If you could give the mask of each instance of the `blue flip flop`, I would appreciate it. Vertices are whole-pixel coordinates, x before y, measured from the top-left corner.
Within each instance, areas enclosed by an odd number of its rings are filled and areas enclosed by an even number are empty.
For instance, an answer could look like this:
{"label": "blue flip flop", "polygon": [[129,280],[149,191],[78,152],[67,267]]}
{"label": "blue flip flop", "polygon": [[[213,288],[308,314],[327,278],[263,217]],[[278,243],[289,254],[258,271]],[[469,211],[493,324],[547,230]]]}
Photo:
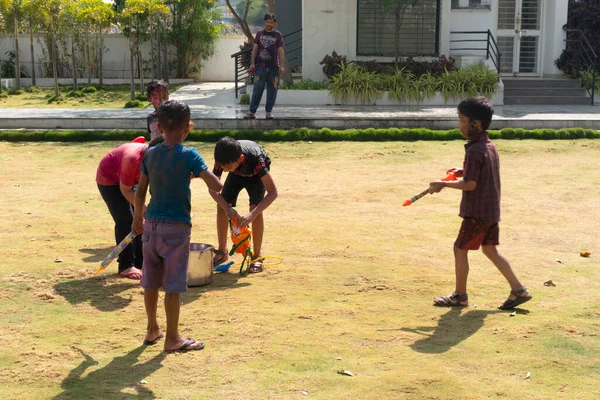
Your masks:
{"label": "blue flip flop", "polygon": [[221,264],[215,267],[215,272],[224,272],[229,270],[230,268],[234,263],[233,261],[229,261],[231,262]]}

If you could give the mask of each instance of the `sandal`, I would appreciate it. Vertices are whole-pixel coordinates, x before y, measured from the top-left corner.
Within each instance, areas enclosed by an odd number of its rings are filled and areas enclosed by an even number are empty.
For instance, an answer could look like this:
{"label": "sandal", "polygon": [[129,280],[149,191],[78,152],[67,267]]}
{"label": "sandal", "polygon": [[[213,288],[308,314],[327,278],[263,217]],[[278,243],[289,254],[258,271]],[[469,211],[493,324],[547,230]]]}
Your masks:
{"label": "sandal", "polygon": [[[507,310],[511,309],[532,299],[532,296],[528,293],[526,287],[522,286],[522,287],[516,290],[511,290],[510,294],[506,301],[501,305],[497,308],[503,310]],[[527,292],[527,295],[522,295]]]}
{"label": "sandal", "polygon": [[253,261],[250,265],[248,269],[248,272],[251,273],[258,273],[263,272],[264,268],[263,263],[262,261]]}
{"label": "sandal", "polygon": [[255,113],[249,112],[244,115],[244,119],[255,119]]}
{"label": "sandal", "polygon": [[216,250],[214,251],[213,262],[213,266],[215,267],[223,263],[228,260],[228,255],[227,251]]}
{"label": "sandal", "polygon": [[463,307],[468,306],[468,294],[460,294],[454,291],[451,295],[438,297],[434,299],[434,306],[449,307],[458,306]]}

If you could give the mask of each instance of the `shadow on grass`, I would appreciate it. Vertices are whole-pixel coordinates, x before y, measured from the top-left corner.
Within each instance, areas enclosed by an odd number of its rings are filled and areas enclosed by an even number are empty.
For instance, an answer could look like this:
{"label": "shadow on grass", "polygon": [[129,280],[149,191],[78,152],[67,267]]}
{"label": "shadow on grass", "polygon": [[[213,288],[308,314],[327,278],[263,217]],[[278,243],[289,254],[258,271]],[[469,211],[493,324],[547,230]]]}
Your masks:
{"label": "shadow on grass", "polygon": [[[132,300],[133,296],[138,294],[130,292],[130,289],[136,289],[143,290],[138,281],[123,279],[119,279],[117,283],[106,275],[102,275],[83,279],[60,282],[54,285],[55,292],[66,299],[70,304],[74,305],[82,303],[88,303],[93,307],[102,312],[110,312],[122,309],[128,306]],[[181,300],[183,304],[189,304],[199,299],[203,293],[211,291],[228,290],[246,287],[252,284],[249,282],[239,282],[239,278],[243,277],[236,273],[221,273],[213,275],[213,283],[208,285],[197,287],[190,287],[187,293],[182,293]]]}
{"label": "shadow on grass", "polygon": [[[156,395],[147,387],[139,382],[148,377],[162,367],[162,362],[168,353],[162,352],[150,360],[143,363],[138,363],[139,357],[147,346],[140,346],[123,356],[117,357],[104,367],[93,371],[83,377],[87,369],[98,364],[93,358],[80,349],[73,347],[85,358],[63,381],[61,385],[63,392],[56,396],[54,400],[77,399],[90,399],[94,398],[109,399],[153,399]],[[131,393],[123,392],[127,388]]]}
{"label": "shadow on grass", "polygon": [[[437,326],[423,326],[415,328],[401,328],[402,331],[421,334],[425,337],[414,342],[410,347],[415,351],[422,353],[442,353],[447,351],[473,335],[483,326],[485,318],[489,315],[500,313],[506,313],[506,311],[496,310],[471,310],[461,315],[461,308],[451,308],[448,312],[439,318]],[[525,309],[517,313],[527,313]]]}
{"label": "shadow on grass", "polygon": [[105,259],[111,252],[114,248],[114,246],[110,247],[96,249],[86,248],[79,249],[80,253],[88,254],[90,255],[82,259],[83,262],[94,262],[99,263]]}

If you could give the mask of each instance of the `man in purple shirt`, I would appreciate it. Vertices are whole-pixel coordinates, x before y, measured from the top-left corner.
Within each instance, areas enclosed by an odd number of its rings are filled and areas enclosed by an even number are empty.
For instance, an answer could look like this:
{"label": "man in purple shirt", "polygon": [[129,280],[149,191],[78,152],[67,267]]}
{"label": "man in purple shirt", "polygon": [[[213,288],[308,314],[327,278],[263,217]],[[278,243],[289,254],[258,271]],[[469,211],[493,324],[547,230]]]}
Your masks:
{"label": "man in purple shirt", "polygon": [[506,310],[511,309],[533,298],[519,281],[506,258],[498,252],[500,211],[500,184],[499,159],[494,144],[490,141],[487,131],[492,119],[493,109],[488,99],[481,97],[465,99],[458,105],[459,129],[468,142],[465,146],[465,156],[463,169],[452,169],[448,171],[463,177],[462,181],[450,182],[438,181],[430,183],[430,193],[436,193],[447,187],[462,190],[462,198],[459,215],[464,219],[454,246],[456,286],[452,294],[435,298],[433,303],[438,306],[468,306],[467,283],[469,270],[468,251],[481,248],[485,256],[490,259],[508,282],[511,288],[509,296],[498,308]]}
{"label": "man in purple shirt", "polygon": [[249,73],[254,75],[254,84],[252,97],[249,112],[243,117],[246,119],[254,119],[264,91],[265,85],[267,86],[267,99],[265,108],[267,120],[273,118],[272,110],[275,104],[279,82],[279,78],[284,72],[284,50],[283,38],[280,32],[275,30],[276,16],[271,14],[265,14],[265,29],[260,31],[256,34],[251,55],[251,62]]}

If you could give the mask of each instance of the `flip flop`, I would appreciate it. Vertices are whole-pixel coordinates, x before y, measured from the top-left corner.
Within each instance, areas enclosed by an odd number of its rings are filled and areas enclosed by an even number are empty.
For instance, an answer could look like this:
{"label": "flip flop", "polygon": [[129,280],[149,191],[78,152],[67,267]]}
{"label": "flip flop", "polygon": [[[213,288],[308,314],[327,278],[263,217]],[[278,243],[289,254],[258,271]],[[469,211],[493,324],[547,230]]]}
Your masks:
{"label": "flip flop", "polygon": [[186,352],[190,351],[201,350],[205,347],[204,343],[201,343],[199,347],[194,348],[190,348],[190,346],[197,342],[195,340],[190,338],[180,347],[176,349],[169,350],[165,350],[165,352],[169,353],[182,352]]}
{"label": "flip flop", "polygon": [[161,332],[155,339],[151,340],[149,340],[145,339],[143,342],[144,345],[149,346],[156,344],[158,341],[164,337],[164,333]]}
{"label": "flip flop", "polygon": [[142,271],[137,272],[135,271],[130,271],[130,272],[126,274],[118,273],[118,276],[129,279],[136,280],[141,280],[142,276]]}

